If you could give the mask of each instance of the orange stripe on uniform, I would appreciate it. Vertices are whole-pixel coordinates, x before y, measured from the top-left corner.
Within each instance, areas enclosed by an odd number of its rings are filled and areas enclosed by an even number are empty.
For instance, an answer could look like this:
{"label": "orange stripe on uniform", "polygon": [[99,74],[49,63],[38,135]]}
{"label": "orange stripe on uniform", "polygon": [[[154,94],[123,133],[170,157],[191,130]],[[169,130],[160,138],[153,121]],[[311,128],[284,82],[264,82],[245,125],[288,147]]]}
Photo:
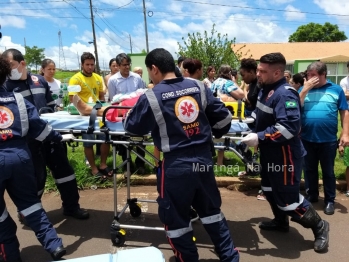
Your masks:
{"label": "orange stripe on uniform", "polygon": [[294,183],[294,164],[292,158],[292,154],[291,150],[290,145],[288,145],[288,149],[289,157],[290,165],[292,166],[291,177],[291,185],[295,184]]}
{"label": "orange stripe on uniform", "polygon": [[265,137],[269,137],[272,141],[273,140],[281,136],[281,133],[278,131],[272,134],[265,134]]}
{"label": "orange stripe on uniform", "polygon": [[[174,252],[174,255],[181,261],[179,262],[184,262],[182,257],[181,253],[177,250],[169,237],[167,237],[168,241]],[[165,225],[165,230],[168,231],[168,227],[169,226]]]}
{"label": "orange stripe on uniform", "polygon": [[287,185],[287,163],[286,154],[284,146],[282,146],[283,155],[284,163],[283,169],[284,171],[284,185]]}

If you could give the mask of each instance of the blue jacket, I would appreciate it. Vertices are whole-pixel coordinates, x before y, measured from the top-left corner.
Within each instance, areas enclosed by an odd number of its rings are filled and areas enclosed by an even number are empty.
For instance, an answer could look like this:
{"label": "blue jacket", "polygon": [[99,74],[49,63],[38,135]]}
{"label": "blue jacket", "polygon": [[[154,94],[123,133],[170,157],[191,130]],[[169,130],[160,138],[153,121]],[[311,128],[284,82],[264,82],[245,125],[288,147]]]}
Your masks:
{"label": "blue jacket", "polygon": [[12,92],[21,93],[23,97],[33,104],[37,108],[38,112],[42,107],[49,107],[53,110],[55,106],[55,102],[52,97],[49,86],[47,82],[43,76],[34,74],[33,75],[28,72],[26,80],[15,80],[7,79],[4,85],[8,92]]}
{"label": "blue jacket", "polygon": [[25,136],[28,136],[39,141],[48,141],[59,142],[62,140],[62,136],[58,132],[54,131],[50,125],[39,117],[37,110],[32,104],[25,100],[21,94],[10,92],[0,92],[0,144],[16,140],[24,139]]}
{"label": "blue jacket", "polygon": [[256,119],[254,131],[258,134],[260,148],[269,149],[276,146],[285,145],[289,145],[292,147],[297,149],[296,155],[300,157],[305,155],[305,151],[302,144],[299,136],[301,128],[301,113],[299,96],[296,90],[288,85],[283,77],[282,79],[271,85],[264,85],[259,93],[256,108],[252,115]]}
{"label": "blue jacket", "polygon": [[151,132],[154,142],[158,149],[164,152],[168,152],[188,147],[212,142],[212,132],[215,137],[220,137],[228,132],[230,128],[232,117],[230,113],[223,103],[213,96],[212,92],[202,84],[192,79],[185,79],[182,77],[162,81],[152,89],[147,90],[139,99],[137,103],[129,113],[124,122],[125,130],[133,134],[144,135]]}

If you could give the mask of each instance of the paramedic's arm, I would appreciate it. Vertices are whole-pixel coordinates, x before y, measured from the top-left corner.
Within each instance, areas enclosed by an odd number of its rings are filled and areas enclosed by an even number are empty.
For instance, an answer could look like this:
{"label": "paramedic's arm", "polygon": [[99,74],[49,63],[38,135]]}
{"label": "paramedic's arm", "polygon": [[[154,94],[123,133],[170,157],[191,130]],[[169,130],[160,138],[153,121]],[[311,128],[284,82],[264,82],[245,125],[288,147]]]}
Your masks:
{"label": "paramedic's arm", "polygon": [[28,136],[29,136],[39,141],[46,141],[59,142],[63,139],[62,138],[61,134],[54,130],[52,128],[47,122],[43,120],[39,117],[37,109],[30,103],[26,101],[25,101],[28,114],[29,123]]}
{"label": "paramedic's arm", "polygon": [[228,133],[231,126],[232,116],[228,109],[225,106],[221,101],[213,96],[212,91],[207,88],[205,88],[207,103],[206,109],[205,112],[211,126],[213,135],[217,138],[221,138],[224,134]]}
{"label": "paramedic's arm", "polygon": [[298,96],[291,91],[289,91],[287,95],[280,95],[273,111],[274,118],[276,119],[276,124],[268,127],[263,131],[257,133],[259,140],[259,144],[268,143],[282,143],[287,141],[298,135],[300,131],[301,126],[299,101]]}
{"label": "paramedic's arm", "polygon": [[154,128],[156,123],[155,124],[155,120],[153,112],[149,104],[149,103],[147,98],[145,94],[141,95],[138,101],[134,107],[126,114],[126,118],[123,122],[125,131],[132,134],[143,135],[149,134]]}
{"label": "paramedic's arm", "polygon": [[310,90],[316,85],[319,83],[319,78],[317,77],[313,77],[308,80],[304,79],[304,85],[301,92],[299,93],[301,105],[302,108],[304,105],[305,98]]}

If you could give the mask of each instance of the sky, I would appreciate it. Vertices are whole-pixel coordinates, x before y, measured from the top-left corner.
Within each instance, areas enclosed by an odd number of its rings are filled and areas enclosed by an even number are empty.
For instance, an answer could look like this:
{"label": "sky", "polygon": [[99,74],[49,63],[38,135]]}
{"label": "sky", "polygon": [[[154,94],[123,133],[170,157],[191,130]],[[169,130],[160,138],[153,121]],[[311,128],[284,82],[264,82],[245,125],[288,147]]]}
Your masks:
{"label": "sky", "polygon": [[[101,69],[107,69],[110,59],[121,53],[139,53],[146,48],[146,32],[148,32],[148,41],[149,51],[161,47],[170,51],[176,60],[178,56],[178,42],[183,46],[189,34],[199,32],[203,34],[205,30],[210,33],[214,24],[217,32],[228,35],[229,40],[235,39],[236,43],[252,43],[287,42],[290,35],[296,31],[299,26],[312,22],[323,24],[327,22],[338,25],[339,29],[349,38],[349,1],[337,0],[246,0],[238,1],[214,0],[144,0],[147,30],[145,28],[143,0],[91,0],[94,20],[98,56]],[[0,52],[9,48],[15,48],[24,53],[24,46],[43,48],[45,56],[54,60],[58,68],[74,70],[79,68],[80,55],[84,52],[94,52],[90,0],[0,0],[0,23],[3,36],[0,42]]]}

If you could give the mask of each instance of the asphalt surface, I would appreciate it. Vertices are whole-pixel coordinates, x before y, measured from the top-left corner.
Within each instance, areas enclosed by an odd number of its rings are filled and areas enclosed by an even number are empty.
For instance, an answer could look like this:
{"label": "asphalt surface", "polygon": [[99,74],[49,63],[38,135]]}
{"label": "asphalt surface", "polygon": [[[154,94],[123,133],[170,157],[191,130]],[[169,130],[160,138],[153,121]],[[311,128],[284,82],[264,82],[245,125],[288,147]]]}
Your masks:
{"label": "asphalt surface", "polygon": [[[349,224],[348,214],[349,200],[344,194],[337,194],[335,215],[329,216],[324,214],[322,197],[314,206],[322,217],[330,222],[330,245],[327,253],[319,254],[313,251],[313,235],[311,230],[302,228],[299,224],[291,222],[290,233],[269,232],[261,231],[258,227],[259,221],[271,219],[272,215],[267,201],[257,200],[256,196],[259,189],[253,189],[245,192],[233,191],[226,188],[220,188],[222,199],[222,209],[228,222],[235,246],[240,250],[240,261],[249,261],[267,262],[297,260],[306,262],[313,261],[330,261],[343,262],[349,260],[349,232],[348,228]],[[162,251],[167,261],[174,262],[173,252],[167,242],[163,231],[131,229],[126,229],[125,246],[121,247],[113,247],[110,237],[110,227],[114,216],[113,189],[98,189],[80,191],[80,201],[81,207],[88,209],[91,217],[83,222],[69,217],[65,217],[62,213],[60,197],[57,193],[44,194],[43,199],[43,204],[50,220],[55,226],[67,249],[66,259],[110,253],[116,253],[118,250],[151,246],[158,248]],[[16,209],[9,197],[5,195],[8,210],[18,225],[17,233],[21,246],[21,255],[24,262],[42,262],[51,261],[50,255],[41,247],[34,234],[29,228],[22,225],[17,221]],[[124,225],[135,225],[151,227],[163,227],[157,216],[157,204],[144,202],[142,206],[142,213],[138,218],[134,218],[130,215],[128,210],[121,216],[120,223]],[[198,249],[201,261],[219,261],[213,250],[213,246],[207,234],[198,220],[193,225]],[[156,200],[157,195],[155,186],[132,186],[130,190],[132,198]],[[126,188],[122,188],[118,191],[118,210],[125,206],[127,197]]]}

